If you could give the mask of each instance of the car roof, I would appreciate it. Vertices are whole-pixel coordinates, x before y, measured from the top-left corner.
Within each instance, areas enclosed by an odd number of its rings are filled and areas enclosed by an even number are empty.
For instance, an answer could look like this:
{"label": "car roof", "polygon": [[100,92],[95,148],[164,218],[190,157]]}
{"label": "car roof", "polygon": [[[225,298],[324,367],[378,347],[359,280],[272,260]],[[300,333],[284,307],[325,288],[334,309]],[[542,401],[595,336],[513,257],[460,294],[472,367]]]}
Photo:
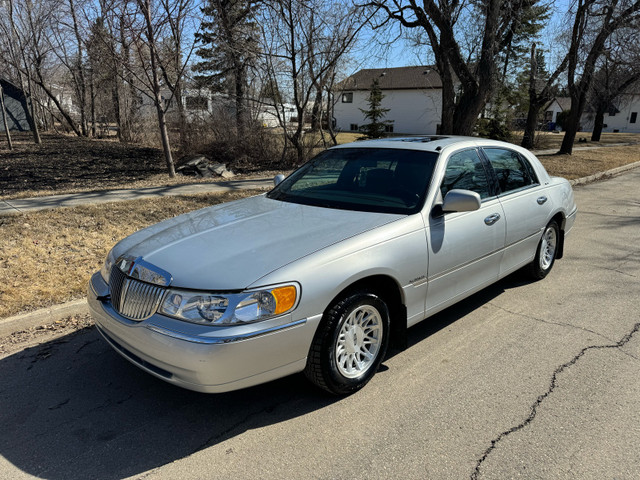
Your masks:
{"label": "car roof", "polygon": [[517,147],[514,145],[499,141],[477,137],[444,135],[432,135],[430,136],[396,137],[373,140],[364,140],[340,145],[331,148],[382,148],[419,150],[435,152],[441,152],[445,147],[452,146],[501,146],[511,148]]}

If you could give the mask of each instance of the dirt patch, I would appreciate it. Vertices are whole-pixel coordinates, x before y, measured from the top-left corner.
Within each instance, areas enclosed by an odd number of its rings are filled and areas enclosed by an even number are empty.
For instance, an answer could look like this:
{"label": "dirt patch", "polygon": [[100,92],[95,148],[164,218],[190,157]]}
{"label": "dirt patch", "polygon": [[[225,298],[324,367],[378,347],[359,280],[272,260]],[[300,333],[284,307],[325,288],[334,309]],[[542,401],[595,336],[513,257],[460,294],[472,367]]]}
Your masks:
{"label": "dirt patch", "polygon": [[[48,341],[55,337],[65,336],[83,329],[92,327],[94,323],[90,316],[88,315],[76,315],[57,320],[53,322],[33,327],[13,333],[5,337],[0,337],[0,359],[28,347]],[[49,353],[45,351],[38,354],[42,357]]]}
{"label": "dirt patch", "polygon": [[[167,186],[195,183],[211,183],[220,181],[220,178],[189,177],[178,175],[172,179],[168,175],[162,150],[121,143],[115,140],[92,140],[71,136],[44,134],[42,145],[35,145],[29,135],[23,133],[15,135],[13,152],[6,149],[6,145],[0,144],[0,199],[9,199],[124,188],[128,189]],[[272,177],[283,171],[238,171],[233,180],[240,180],[259,177]]]}

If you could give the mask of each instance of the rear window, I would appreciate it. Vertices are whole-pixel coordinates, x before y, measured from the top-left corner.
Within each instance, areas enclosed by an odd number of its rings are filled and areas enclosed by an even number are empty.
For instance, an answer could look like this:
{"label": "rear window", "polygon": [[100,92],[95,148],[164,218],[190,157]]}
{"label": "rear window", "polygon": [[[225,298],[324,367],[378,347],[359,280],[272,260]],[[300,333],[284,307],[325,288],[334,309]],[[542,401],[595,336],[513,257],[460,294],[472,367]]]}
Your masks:
{"label": "rear window", "polygon": [[510,150],[498,148],[484,148],[483,150],[489,159],[497,177],[501,192],[505,193],[523,188],[538,183],[532,168],[527,160],[523,159],[517,152]]}

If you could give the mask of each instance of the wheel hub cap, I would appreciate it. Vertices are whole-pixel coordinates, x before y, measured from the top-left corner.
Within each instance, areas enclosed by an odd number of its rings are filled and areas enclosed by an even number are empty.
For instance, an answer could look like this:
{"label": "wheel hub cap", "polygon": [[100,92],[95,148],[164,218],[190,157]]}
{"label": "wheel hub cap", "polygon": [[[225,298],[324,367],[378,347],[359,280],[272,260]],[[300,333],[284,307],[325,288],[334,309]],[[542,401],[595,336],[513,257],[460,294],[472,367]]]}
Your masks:
{"label": "wheel hub cap", "polygon": [[341,326],[336,345],[336,365],[339,372],[347,378],[355,378],[367,372],[375,362],[379,353],[382,340],[382,318],[378,310],[370,305],[363,305],[352,311]]}
{"label": "wheel hub cap", "polygon": [[556,237],[556,231],[552,228],[548,228],[545,232],[542,239],[541,249],[540,256],[540,266],[543,271],[549,269],[552,263],[555,256],[556,248],[557,244]]}

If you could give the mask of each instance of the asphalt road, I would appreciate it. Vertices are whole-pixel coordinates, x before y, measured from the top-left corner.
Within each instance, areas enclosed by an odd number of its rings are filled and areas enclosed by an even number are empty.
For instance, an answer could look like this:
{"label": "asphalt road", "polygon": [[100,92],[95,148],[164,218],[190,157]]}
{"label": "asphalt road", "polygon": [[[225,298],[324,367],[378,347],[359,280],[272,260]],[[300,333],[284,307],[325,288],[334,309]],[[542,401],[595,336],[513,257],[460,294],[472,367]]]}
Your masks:
{"label": "asphalt road", "polygon": [[410,348],[386,360],[380,372],[363,391],[344,399],[331,398],[309,386],[299,375],[258,387],[223,395],[198,394],[165,384],[131,366],[102,342],[93,328],[0,358],[0,479],[115,479],[120,478],[179,479],[357,479],[466,479],[473,478],[640,479],[640,280],[640,168],[618,177],[575,189],[580,215],[566,246],[566,255],[543,282],[529,283],[517,274],[410,330]]}

